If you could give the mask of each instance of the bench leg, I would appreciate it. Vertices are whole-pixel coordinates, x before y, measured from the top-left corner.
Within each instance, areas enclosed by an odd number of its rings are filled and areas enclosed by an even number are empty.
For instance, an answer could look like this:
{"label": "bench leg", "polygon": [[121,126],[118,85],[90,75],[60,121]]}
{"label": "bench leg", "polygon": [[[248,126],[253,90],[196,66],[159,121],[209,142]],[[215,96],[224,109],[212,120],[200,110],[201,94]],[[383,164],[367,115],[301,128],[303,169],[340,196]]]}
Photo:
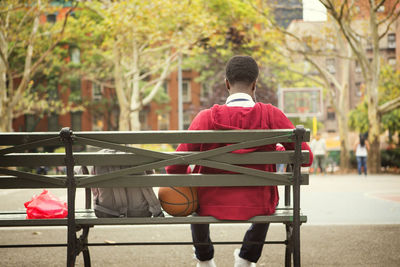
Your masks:
{"label": "bench leg", "polygon": [[293,228],[292,224],[286,224],[286,242],[287,242],[285,250],[285,267],[291,267],[292,265],[293,246]]}
{"label": "bench leg", "polygon": [[86,267],[90,267],[91,265],[90,255],[89,251],[88,242],[88,238],[89,230],[90,226],[84,226],[82,232],[82,233],[79,239],[79,243],[80,251],[82,251],[84,262],[84,266]]}
{"label": "bench leg", "polygon": [[91,267],[91,263],[90,254],[88,249],[84,249],[82,253],[83,253],[84,262],[84,266],[87,267]]}
{"label": "bench leg", "polygon": [[[84,265],[85,267],[89,267],[91,266],[91,262],[89,250],[88,245],[88,238],[89,230],[90,226],[84,226],[82,229],[82,233],[80,237],[76,239],[76,233],[75,235],[75,239],[74,246],[70,246],[70,243],[68,246],[68,251],[67,266],[70,267],[75,266],[76,258],[82,251],[84,261]],[[76,231],[80,231],[79,227]]]}
{"label": "bench leg", "polygon": [[293,230],[293,259],[294,265],[295,267],[299,267],[301,266],[300,247],[300,225],[296,225],[295,223]]}

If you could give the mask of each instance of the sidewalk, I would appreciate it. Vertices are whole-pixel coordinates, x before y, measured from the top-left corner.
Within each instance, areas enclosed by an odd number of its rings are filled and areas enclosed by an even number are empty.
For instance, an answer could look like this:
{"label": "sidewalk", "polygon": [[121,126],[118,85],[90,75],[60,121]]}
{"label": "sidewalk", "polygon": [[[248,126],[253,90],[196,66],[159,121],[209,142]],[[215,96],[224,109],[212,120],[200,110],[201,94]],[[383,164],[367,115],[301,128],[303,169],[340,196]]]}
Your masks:
{"label": "sidewalk", "polygon": [[355,174],[353,175],[310,175],[310,185],[302,187],[301,194],[301,205],[303,213],[308,216],[308,220],[307,225],[334,224],[400,224],[400,175],[369,175],[367,176]]}
{"label": "sidewalk", "polygon": [[[301,227],[302,250],[302,266],[400,266],[400,175],[390,175],[369,176],[347,175],[343,176],[335,175],[310,175],[310,186],[304,186],[301,192],[302,210],[308,217],[308,222]],[[92,266],[136,266],[140,267],[157,266],[195,266],[195,262],[192,258],[193,252],[191,246],[130,246],[128,247],[91,247]],[[180,226],[153,226],[97,227],[91,230],[90,242],[116,241],[121,242],[148,241],[191,241],[189,225]],[[0,249],[1,266],[66,266],[66,248],[24,248],[22,249]],[[66,233],[64,228],[0,228],[0,243],[7,244],[22,242],[29,243],[44,241],[66,242]],[[23,208],[23,202],[29,200],[33,193],[42,190],[0,190],[0,208],[6,207],[10,209]],[[244,225],[211,225],[212,239],[218,241],[240,240],[248,226]],[[266,245],[257,266],[284,266],[284,245]],[[233,251],[237,246],[216,246],[215,258],[219,267],[233,266]],[[285,237],[284,227],[279,225],[271,225],[267,240],[279,240]],[[77,207],[83,207],[83,191],[78,189],[78,200]],[[65,190],[50,190],[65,199]],[[83,266],[82,256],[79,256],[76,266]]]}
{"label": "sidewalk", "polygon": [[[400,225],[336,225],[332,226],[324,225],[304,225],[301,229],[301,244],[302,266],[336,266],[351,267],[356,266],[371,267],[375,266],[390,267],[400,266]],[[110,266],[157,267],[178,267],[195,266],[192,246],[152,246],[90,247],[92,262],[92,266],[97,267]],[[190,231],[189,226],[178,226],[142,227],[96,227],[91,230],[90,242],[118,241],[123,242],[142,241],[190,241]],[[1,266],[5,267],[24,266],[66,266],[66,248],[20,248],[18,249],[0,249]],[[39,242],[44,240],[56,242],[63,242],[66,238],[65,230],[61,228],[57,229],[36,229],[0,230],[1,243],[30,242]],[[239,240],[247,228],[247,225],[213,225],[211,229],[213,241]],[[266,266],[277,267],[284,266],[284,245],[266,245],[257,266]],[[240,246],[215,246],[215,259],[218,267],[233,267],[233,250]],[[285,237],[283,225],[271,225],[267,240],[278,240]],[[84,266],[81,254],[77,260],[76,266]]]}

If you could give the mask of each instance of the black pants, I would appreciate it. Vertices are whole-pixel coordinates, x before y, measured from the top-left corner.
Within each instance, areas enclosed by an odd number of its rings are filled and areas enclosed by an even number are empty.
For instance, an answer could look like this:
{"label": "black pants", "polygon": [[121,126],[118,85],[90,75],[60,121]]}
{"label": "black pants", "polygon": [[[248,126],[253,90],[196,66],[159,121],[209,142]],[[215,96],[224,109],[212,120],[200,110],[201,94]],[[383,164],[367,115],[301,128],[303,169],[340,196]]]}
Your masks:
{"label": "black pants", "polygon": [[[261,255],[263,247],[269,226],[269,222],[268,224],[252,224],[245,234],[239,256],[251,262],[257,262]],[[214,256],[214,248],[211,242],[210,235],[209,224],[191,224],[192,235],[193,243],[209,243],[207,244],[198,245],[194,244],[196,257],[201,261],[206,261],[212,259]],[[250,244],[245,242],[259,242],[256,244]]]}

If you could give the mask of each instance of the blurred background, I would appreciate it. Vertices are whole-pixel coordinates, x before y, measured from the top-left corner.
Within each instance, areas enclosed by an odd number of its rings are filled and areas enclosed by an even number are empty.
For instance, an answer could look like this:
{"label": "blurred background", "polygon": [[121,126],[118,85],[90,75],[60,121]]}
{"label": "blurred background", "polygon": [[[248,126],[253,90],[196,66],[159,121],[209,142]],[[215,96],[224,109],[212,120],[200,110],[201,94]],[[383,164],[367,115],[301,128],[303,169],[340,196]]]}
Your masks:
{"label": "blurred background", "polygon": [[[256,59],[261,70],[257,88],[257,101],[272,104],[282,109],[295,125],[302,124],[311,129],[314,137],[319,133],[326,147],[323,168],[313,167],[320,173],[356,173],[357,163],[354,151],[360,134],[367,138],[370,148],[368,152],[368,173],[400,173],[400,4],[397,0],[378,1],[310,0],[306,1],[288,0],[283,1],[263,0],[154,0],[96,1],[2,0],[0,6],[0,131],[58,131],[63,127],[70,127],[75,131],[95,131],[168,130],[187,129],[191,121],[198,112],[215,104],[224,104],[227,93],[224,83],[225,63],[234,55],[250,55]],[[49,152],[60,148],[48,147]]]}

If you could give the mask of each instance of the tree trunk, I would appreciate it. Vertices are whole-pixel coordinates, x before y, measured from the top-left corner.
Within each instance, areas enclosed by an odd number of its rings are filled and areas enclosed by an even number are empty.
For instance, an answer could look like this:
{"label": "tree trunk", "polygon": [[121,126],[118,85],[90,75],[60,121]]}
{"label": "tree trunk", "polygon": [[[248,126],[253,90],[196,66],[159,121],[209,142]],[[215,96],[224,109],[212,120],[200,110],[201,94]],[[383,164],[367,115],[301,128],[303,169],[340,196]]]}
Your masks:
{"label": "tree trunk", "polygon": [[368,140],[370,145],[370,149],[368,155],[368,168],[370,173],[380,173],[381,159],[380,146],[381,118],[378,112],[377,107],[377,101],[379,100],[372,98],[374,97],[369,96],[367,102],[368,100],[368,115],[369,125]]}
{"label": "tree trunk", "polygon": [[139,118],[139,110],[135,110],[130,112],[130,130],[135,131],[139,131],[141,130],[141,126]]}
{"label": "tree trunk", "polygon": [[342,173],[347,173],[350,167],[350,163],[349,142],[348,138],[349,128],[348,123],[349,101],[349,81],[350,65],[351,63],[349,59],[352,55],[352,51],[350,45],[344,40],[343,36],[337,28],[338,32],[337,33],[339,44],[339,46],[342,51],[346,51],[346,57],[342,61],[343,66],[341,70],[342,81],[340,85],[339,91],[340,91],[338,107],[339,108],[338,112],[339,116],[338,121],[339,135],[341,152],[340,153],[340,169]]}
{"label": "tree trunk", "polygon": [[370,1],[371,4],[370,9],[370,22],[371,38],[373,42],[373,56],[369,71],[371,73],[366,75],[366,81],[368,112],[369,127],[368,138],[370,145],[370,149],[368,159],[369,172],[374,173],[379,173],[381,164],[380,144],[381,122],[381,117],[378,109],[379,105],[378,100],[378,88],[380,69],[380,60],[379,39],[377,19],[377,15],[374,11],[374,7],[373,1]]}
{"label": "tree trunk", "polygon": [[341,93],[339,98],[338,125],[339,130],[340,148],[341,148],[340,155],[340,169],[342,173],[347,173],[350,167],[349,141],[348,140],[349,127],[348,126],[348,110],[349,104],[348,97],[349,93],[348,92],[348,88],[347,84],[342,86]]}
{"label": "tree trunk", "polygon": [[139,79],[140,81],[139,60],[139,51],[135,39],[132,42],[132,63],[131,68],[133,72],[132,80],[130,84],[132,88],[131,92],[130,107],[130,115],[129,113],[130,121],[130,130],[135,131],[140,131],[141,127],[139,117],[139,112],[141,108],[141,99],[140,86]]}
{"label": "tree trunk", "polygon": [[125,106],[120,106],[119,123],[119,131],[127,131],[131,130],[130,123],[129,108]]}
{"label": "tree trunk", "polygon": [[0,115],[1,116],[0,125],[0,132],[11,132],[13,131],[12,124],[13,117],[10,109],[6,107],[5,107]]}
{"label": "tree trunk", "polygon": [[121,64],[121,58],[120,49],[118,46],[119,43],[118,40],[114,43],[113,50],[113,55],[114,73],[113,73],[115,84],[115,88],[120,109],[119,120],[119,131],[130,131],[130,121],[129,112],[130,108],[129,107],[128,98],[124,89],[125,86]]}

